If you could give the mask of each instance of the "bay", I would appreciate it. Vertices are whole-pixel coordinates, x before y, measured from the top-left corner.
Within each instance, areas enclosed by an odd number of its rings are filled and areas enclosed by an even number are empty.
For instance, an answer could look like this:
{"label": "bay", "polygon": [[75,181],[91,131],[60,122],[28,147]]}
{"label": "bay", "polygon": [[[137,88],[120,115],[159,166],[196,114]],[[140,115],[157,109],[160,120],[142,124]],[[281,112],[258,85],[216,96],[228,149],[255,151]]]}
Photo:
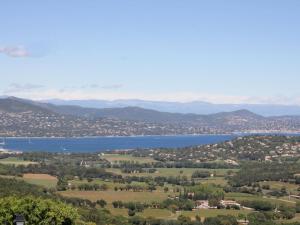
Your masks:
{"label": "bay", "polygon": [[33,151],[60,152],[102,152],[108,150],[119,150],[143,148],[177,148],[196,145],[210,144],[222,142],[237,137],[236,135],[182,135],[178,136],[142,136],[120,137],[96,137],[74,138],[4,138],[5,144],[2,148],[26,152]]}

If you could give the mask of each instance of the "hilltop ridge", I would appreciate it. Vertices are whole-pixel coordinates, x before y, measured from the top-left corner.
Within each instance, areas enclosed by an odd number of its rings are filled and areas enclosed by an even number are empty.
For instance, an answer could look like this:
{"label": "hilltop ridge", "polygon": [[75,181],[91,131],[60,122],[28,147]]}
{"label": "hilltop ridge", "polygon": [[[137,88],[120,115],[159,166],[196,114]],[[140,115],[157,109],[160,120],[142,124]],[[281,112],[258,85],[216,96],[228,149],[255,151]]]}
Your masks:
{"label": "hilltop ridge", "polygon": [[94,108],[88,108],[72,105],[57,105],[12,97],[0,98],[0,111],[1,117],[0,136],[105,136],[109,135],[118,136],[141,135],[198,134],[211,134],[241,132],[300,132],[300,116],[289,116],[265,117],[244,109],[230,112],[223,112],[207,115],[174,113],[162,112],[154,110],[137,107],[107,108],[100,109]]}

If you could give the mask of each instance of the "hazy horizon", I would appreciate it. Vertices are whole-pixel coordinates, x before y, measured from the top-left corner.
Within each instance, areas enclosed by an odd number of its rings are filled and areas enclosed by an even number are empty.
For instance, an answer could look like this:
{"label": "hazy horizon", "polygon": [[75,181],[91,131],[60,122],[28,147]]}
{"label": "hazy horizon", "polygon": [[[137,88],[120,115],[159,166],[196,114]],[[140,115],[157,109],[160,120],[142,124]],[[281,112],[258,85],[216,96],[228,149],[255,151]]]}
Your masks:
{"label": "hazy horizon", "polygon": [[5,21],[0,32],[0,72],[1,76],[0,95],[8,95],[39,100],[44,99],[102,99],[106,100],[127,99],[136,99],[158,101],[187,102],[199,101],[223,104],[275,104],[300,105],[299,77],[300,45],[300,29],[298,25],[300,21],[300,2],[295,0],[286,2],[278,1],[260,1],[242,2],[234,0],[209,2],[192,0],[187,2],[177,1],[91,1],[87,2],[79,1],[64,1],[38,2],[29,0],[21,2],[6,2],[1,4],[2,12],[0,16],[1,21]]}

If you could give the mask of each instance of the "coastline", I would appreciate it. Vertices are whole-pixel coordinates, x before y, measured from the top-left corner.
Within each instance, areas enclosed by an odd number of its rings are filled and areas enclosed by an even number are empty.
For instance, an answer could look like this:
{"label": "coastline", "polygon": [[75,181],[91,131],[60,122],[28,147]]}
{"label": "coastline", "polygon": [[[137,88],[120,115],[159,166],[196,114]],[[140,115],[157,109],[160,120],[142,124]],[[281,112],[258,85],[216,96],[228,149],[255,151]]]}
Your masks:
{"label": "coastline", "polygon": [[275,132],[239,132],[225,133],[221,133],[193,134],[174,134],[154,135],[130,135],[126,136],[126,135],[121,136],[115,135],[117,136],[108,135],[110,136],[77,136],[71,137],[73,136],[67,137],[50,137],[46,136],[34,137],[29,136],[11,137],[0,136],[0,138],[5,139],[82,139],[103,138],[131,138],[152,137],[182,137],[203,136],[234,136],[255,135],[280,135],[284,136],[295,135],[300,135],[300,132],[277,132],[273,131]]}

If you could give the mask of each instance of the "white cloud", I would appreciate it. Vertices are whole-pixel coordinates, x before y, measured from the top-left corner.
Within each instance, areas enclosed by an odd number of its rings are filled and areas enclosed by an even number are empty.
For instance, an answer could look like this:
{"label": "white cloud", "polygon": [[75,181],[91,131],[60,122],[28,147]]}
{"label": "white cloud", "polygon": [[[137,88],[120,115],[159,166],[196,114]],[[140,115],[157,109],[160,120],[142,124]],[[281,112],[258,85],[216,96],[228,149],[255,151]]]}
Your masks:
{"label": "white cloud", "polygon": [[25,84],[11,83],[8,88],[2,93],[6,94],[10,94],[23,93],[31,92],[33,90],[39,89],[44,87],[44,86],[36,84],[33,84],[29,83]]}
{"label": "white cloud", "polygon": [[29,51],[23,46],[3,46],[5,47],[0,47],[0,53],[4,54],[10,57],[16,57],[14,58],[21,57],[29,57],[30,55]]}

